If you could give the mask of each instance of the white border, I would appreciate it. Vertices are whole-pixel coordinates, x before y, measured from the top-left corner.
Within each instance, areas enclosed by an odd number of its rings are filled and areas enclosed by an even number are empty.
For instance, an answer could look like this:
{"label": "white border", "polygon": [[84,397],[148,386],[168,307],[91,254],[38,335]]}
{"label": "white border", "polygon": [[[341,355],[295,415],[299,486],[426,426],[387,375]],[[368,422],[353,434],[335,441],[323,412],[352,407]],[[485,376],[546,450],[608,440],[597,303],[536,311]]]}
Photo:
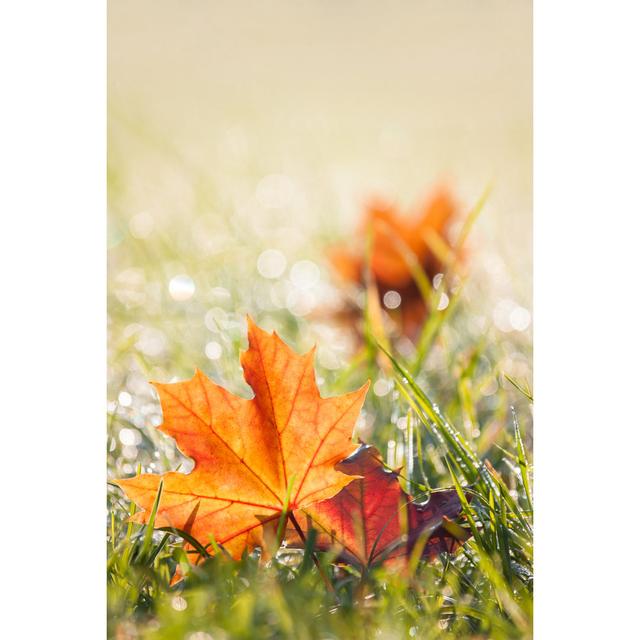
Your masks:
{"label": "white border", "polygon": [[539,638],[628,638],[637,636],[638,560],[635,537],[638,523],[636,501],[640,423],[638,413],[640,355],[638,351],[639,201],[640,105],[638,75],[640,10],[634,2],[550,2],[534,1],[534,174],[535,460],[535,635]]}
{"label": "white border", "polygon": [[0,239],[2,320],[1,339],[2,439],[0,548],[3,554],[3,636],[9,638],[98,638],[106,636],[105,611],[105,378],[106,298],[105,235],[106,17],[103,3],[80,0],[72,2],[4,2],[0,10],[0,55],[2,90],[0,125],[1,225]]}

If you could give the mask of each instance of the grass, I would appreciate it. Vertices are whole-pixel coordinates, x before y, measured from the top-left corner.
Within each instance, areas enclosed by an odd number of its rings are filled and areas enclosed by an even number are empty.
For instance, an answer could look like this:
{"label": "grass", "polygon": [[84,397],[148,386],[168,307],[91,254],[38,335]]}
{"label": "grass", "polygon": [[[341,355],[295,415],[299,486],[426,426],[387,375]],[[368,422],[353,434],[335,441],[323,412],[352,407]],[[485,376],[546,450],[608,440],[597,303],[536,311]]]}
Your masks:
{"label": "grass", "polygon": [[109,544],[109,615],[112,635],[129,627],[136,638],[342,638],[467,637],[522,638],[531,636],[532,600],[532,516],[530,492],[530,466],[515,411],[505,438],[510,444],[482,461],[473,445],[450,423],[421,386],[396,357],[391,356],[399,398],[393,404],[411,410],[418,423],[407,422],[408,438],[415,438],[423,455],[416,462],[421,471],[405,481],[419,494],[429,486],[455,485],[459,493],[465,516],[463,526],[469,526],[474,537],[456,555],[443,554],[436,562],[426,563],[413,557],[406,572],[394,573],[377,566],[361,575],[354,569],[335,566],[325,553],[319,558],[334,587],[328,590],[308,553],[284,549],[264,567],[256,552],[235,563],[220,553],[192,571],[183,583],[169,587],[170,578],[177,564],[187,567],[180,537],[125,522],[130,511],[115,490],[111,495],[112,527]]}
{"label": "grass", "polygon": [[[170,587],[170,578],[178,564],[187,567],[181,536],[126,522],[132,511],[117,489],[110,488],[108,583],[110,632],[113,637],[170,638],[392,638],[489,637],[497,639],[531,637],[532,608],[532,541],[531,468],[516,409],[507,412],[507,419],[489,447],[481,427],[503,417],[500,404],[489,413],[471,402],[485,378],[476,375],[477,353],[460,373],[455,395],[447,405],[447,411],[458,417],[472,436],[469,440],[441,411],[428,390],[430,385],[412,376],[401,359],[380,346],[366,368],[368,375],[376,371],[378,358],[386,356],[393,366],[393,390],[384,397],[371,396],[368,410],[378,418],[385,416],[371,440],[384,451],[413,450],[418,454],[403,473],[406,488],[419,497],[427,496],[430,487],[456,486],[464,506],[464,526],[471,528],[473,537],[456,555],[443,554],[436,562],[426,563],[413,558],[407,573],[397,574],[376,566],[362,575],[352,568],[337,567],[325,553],[319,558],[334,587],[329,591],[308,553],[284,549],[264,567],[257,552],[236,563],[222,555],[209,558],[181,583]],[[501,392],[521,408],[528,397],[504,378]],[[392,415],[406,415],[404,431],[397,428]],[[147,429],[151,449],[156,447],[158,435]],[[125,423],[116,410],[111,416],[114,423]],[[353,387],[351,381],[343,381],[341,390]],[[363,374],[353,371],[354,380]]]}
{"label": "grass", "polygon": [[[533,577],[530,333],[509,329],[495,319],[498,300],[519,298],[508,285],[496,288],[496,258],[487,247],[470,251],[468,279],[451,270],[436,283],[422,282],[433,309],[444,292],[450,304],[428,317],[416,346],[396,334],[381,334],[365,296],[353,292],[364,319],[364,341],[334,313],[336,290],[323,256],[324,247],[338,236],[335,218],[316,216],[322,223],[298,232],[294,207],[261,212],[261,224],[223,197],[224,187],[203,180],[190,187],[188,219],[157,209],[151,215],[131,214],[130,176],[120,174],[126,164],[112,146],[110,171],[108,476],[116,479],[140,472],[189,471],[192,464],[156,427],[161,420],[159,403],[147,380],[170,381],[190,377],[197,366],[234,393],[247,396],[250,392],[242,378],[238,357],[246,345],[244,317],[247,312],[264,328],[273,328],[300,353],[317,343],[316,375],[323,395],[344,394],[371,378],[372,386],[354,436],[377,446],[391,467],[402,466],[401,483],[418,500],[426,499],[433,489],[455,486],[463,503],[463,517],[447,526],[467,528],[473,535],[460,550],[427,563],[415,555],[402,572],[375,565],[364,570],[336,564],[330,554],[318,552],[319,572],[309,545],[305,551],[282,548],[270,562],[263,562],[256,551],[235,563],[220,552],[189,571],[182,545],[186,536],[128,522],[134,508],[115,485],[108,485],[107,562],[109,637],[119,639],[206,640],[228,638],[354,639],[359,638],[531,638],[532,630]],[[270,278],[256,272],[256,260],[265,249],[279,249],[290,267],[303,260],[316,263],[319,275],[311,285],[294,281],[290,268]],[[169,159],[176,183],[185,184],[192,169],[172,155]],[[170,579],[179,565],[188,576],[173,586]],[[311,201],[322,211],[332,210],[333,203]]]}

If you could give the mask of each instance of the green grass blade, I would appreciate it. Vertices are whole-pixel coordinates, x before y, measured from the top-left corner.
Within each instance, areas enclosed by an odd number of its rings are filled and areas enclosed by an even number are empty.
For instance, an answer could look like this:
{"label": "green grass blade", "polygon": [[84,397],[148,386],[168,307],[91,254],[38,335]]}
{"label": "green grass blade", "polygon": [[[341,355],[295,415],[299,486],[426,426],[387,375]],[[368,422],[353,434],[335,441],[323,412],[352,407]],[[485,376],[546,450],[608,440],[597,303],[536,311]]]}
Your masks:
{"label": "green grass blade", "polygon": [[142,546],[138,555],[138,559],[142,562],[144,562],[151,546],[155,520],[160,501],[163,488],[163,480],[160,480],[159,486],[149,518],[146,525],[146,528]]}

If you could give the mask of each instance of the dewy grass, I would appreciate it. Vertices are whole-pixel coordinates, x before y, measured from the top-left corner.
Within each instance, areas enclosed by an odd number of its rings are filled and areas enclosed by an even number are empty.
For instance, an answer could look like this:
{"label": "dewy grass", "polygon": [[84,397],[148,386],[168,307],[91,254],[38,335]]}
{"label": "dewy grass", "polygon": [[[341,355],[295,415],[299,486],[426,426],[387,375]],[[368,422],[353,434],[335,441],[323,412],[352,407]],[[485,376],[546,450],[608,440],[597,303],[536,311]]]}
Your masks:
{"label": "dewy grass", "polygon": [[[235,562],[221,554],[207,556],[178,583],[170,587],[171,576],[184,557],[181,544],[189,535],[175,530],[153,533],[151,528],[129,522],[129,513],[116,488],[110,489],[108,586],[110,635],[157,639],[182,638],[372,638],[445,638],[449,637],[526,638],[532,634],[532,558],[530,469],[525,443],[514,411],[512,419],[513,438],[505,438],[486,463],[432,401],[424,388],[392,353],[381,347],[378,353],[392,362],[400,395],[394,397],[390,409],[422,422],[423,428],[410,428],[418,459],[408,486],[456,486],[465,513],[459,524],[469,529],[473,537],[454,555],[445,554],[430,564],[413,557],[405,572],[379,566],[370,566],[364,574],[333,563],[331,554],[313,551],[311,535],[303,551],[282,549],[268,562],[261,561],[257,551]],[[435,448],[446,472],[438,475],[425,451]],[[398,433],[397,442],[407,445],[407,432]],[[430,475],[428,484],[422,481],[422,474]],[[317,556],[323,572],[312,561]],[[332,583],[328,590],[322,574]],[[453,405],[462,415],[464,407]],[[500,464],[508,456],[510,464]]]}

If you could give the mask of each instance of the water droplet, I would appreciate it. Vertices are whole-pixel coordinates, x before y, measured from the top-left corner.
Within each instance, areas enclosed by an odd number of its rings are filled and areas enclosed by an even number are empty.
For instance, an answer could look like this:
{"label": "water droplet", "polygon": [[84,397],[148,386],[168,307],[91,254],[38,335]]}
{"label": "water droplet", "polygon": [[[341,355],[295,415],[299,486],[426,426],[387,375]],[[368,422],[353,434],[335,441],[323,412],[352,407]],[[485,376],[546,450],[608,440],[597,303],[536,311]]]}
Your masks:
{"label": "water droplet", "polygon": [[172,598],[171,603],[172,608],[178,611],[183,611],[188,607],[187,601],[182,597],[177,595]]}
{"label": "water droplet", "polygon": [[386,462],[387,466],[391,467],[395,467],[395,460],[396,442],[393,440],[389,440],[387,444],[387,451]]}
{"label": "water droplet", "polygon": [[384,294],[383,299],[383,303],[386,308],[391,309],[395,309],[399,307],[401,303],[401,297],[398,292],[393,290],[389,290]]}
{"label": "water droplet", "polygon": [[443,310],[447,308],[449,304],[449,298],[446,293],[442,293],[439,300],[437,307],[438,310]]}

